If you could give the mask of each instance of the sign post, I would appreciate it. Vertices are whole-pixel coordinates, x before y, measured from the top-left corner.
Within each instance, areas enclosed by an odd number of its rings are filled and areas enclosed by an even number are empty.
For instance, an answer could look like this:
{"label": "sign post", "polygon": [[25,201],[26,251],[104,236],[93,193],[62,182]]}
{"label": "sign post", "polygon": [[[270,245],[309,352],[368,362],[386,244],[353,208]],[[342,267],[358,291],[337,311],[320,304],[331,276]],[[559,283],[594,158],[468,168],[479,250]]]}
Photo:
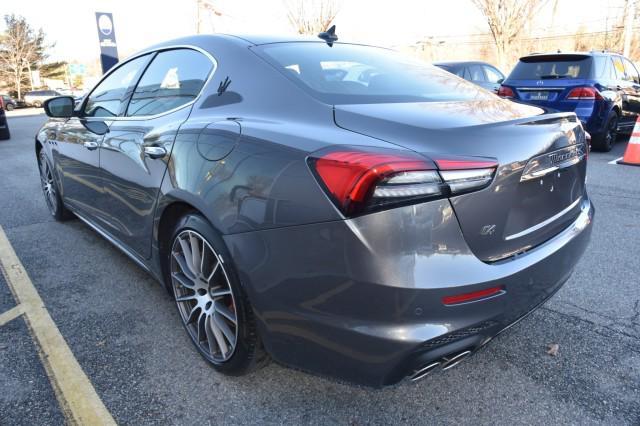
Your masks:
{"label": "sign post", "polygon": [[112,13],[95,12],[99,38],[101,63],[103,75],[111,68],[118,62],[118,55]]}

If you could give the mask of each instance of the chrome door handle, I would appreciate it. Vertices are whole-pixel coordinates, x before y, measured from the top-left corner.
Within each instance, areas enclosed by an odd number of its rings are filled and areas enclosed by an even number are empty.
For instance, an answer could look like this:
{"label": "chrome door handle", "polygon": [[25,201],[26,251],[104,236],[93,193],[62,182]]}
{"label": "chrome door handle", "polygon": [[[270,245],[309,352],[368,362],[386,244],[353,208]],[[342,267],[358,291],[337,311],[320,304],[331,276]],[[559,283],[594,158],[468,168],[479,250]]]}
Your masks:
{"label": "chrome door handle", "polygon": [[83,143],[83,146],[89,150],[94,150],[98,148],[98,143],[90,141],[88,141]]}
{"label": "chrome door handle", "polygon": [[146,156],[153,159],[157,159],[162,158],[166,156],[167,152],[165,148],[160,146],[145,146],[144,148],[144,152]]}

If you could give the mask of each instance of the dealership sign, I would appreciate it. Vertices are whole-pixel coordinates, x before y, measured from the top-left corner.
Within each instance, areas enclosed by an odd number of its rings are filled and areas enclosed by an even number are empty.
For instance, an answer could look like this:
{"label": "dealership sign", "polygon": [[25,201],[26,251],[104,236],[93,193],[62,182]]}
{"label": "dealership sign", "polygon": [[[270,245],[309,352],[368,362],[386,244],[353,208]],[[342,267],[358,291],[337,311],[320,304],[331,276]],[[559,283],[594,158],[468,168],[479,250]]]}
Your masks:
{"label": "dealership sign", "polygon": [[118,62],[118,57],[113,18],[111,13],[96,12],[96,19],[98,30],[100,49],[101,64],[103,73],[105,73]]}

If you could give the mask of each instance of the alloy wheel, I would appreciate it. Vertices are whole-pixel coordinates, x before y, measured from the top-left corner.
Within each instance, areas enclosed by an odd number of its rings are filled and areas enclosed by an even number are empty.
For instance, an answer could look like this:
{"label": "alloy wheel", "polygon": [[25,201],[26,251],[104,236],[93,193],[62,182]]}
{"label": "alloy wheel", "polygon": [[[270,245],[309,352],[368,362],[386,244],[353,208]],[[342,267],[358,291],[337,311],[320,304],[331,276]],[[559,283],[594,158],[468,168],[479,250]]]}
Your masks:
{"label": "alloy wheel", "polygon": [[173,291],[180,314],[186,329],[206,358],[216,363],[227,361],[234,353],[238,337],[238,320],[235,301],[228,276],[221,258],[202,235],[192,230],[184,230],[178,234],[173,243],[171,254],[171,278]]}
{"label": "alloy wheel", "polygon": [[42,188],[45,198],[47,204],[51,212],[55,215],[57,208],[57,199],[55,183],[53,177],[51,170],[47,161],[45,158],[41,158],[40,163],[40,172],[41,184]]}

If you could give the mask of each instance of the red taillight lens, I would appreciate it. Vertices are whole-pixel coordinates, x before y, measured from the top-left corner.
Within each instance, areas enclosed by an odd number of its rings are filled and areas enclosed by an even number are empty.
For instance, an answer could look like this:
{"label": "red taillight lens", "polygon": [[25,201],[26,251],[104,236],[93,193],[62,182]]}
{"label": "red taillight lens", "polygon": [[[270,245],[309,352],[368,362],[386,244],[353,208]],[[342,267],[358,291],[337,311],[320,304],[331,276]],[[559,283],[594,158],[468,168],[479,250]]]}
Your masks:
{"label": "red taillight lens", "polygon": [[505,293],[504,286],[497,286],[472,292],[450,296],[443,297],[442,300],[443,304],[448,305],[452,305],[476,301],[499,295]]}
{"label": "red taillight lens", "polygon": [[[356,150],[347,150],[330,152],[313,160],[314,168],[329,193],[344,213],[349,215],[363,211],[371,198],[384,198],[393,197],[394,193],[375,194],[375,190],[378,184],[393,175],[405,176],[414,172],[428,172],[435,169],[434,165],[425,158],[409,153],[400,153],[396,154],[360,151]],[[398,194],[398,197],[414,197],[422,195],[421,188],[414,188],[414,193]],[[406,183],[421,183],[409,179]],[[437,177],[437,172],[433,172]]]}
{"label": "red taillight lens", "polygon": [[512,98],[516,97],[514,92],[510,87],[504,86],[501,85],[498,90],[497,95],[504,98]]}
{"label": "red taillight lens", "polygon": [[475,157],[444,158],[433,161],[425,157],[412,152],[381,150],[366,151],[358,148],[339,150],[332,150],[326,153],[310,157],[309,162],[323,186],[339,209],[347,216],[351,216],[404,204],[452,195],[483,188],[491,182],[497,165],[496,161],[473,158]]}
{"label": "red taillight lens", "polygon": [[567,99],[574,100],[602,100],[603,98],[597,89],[592,87],[586,86],[584,87],[578,87],[571,90],[567,96]]}

